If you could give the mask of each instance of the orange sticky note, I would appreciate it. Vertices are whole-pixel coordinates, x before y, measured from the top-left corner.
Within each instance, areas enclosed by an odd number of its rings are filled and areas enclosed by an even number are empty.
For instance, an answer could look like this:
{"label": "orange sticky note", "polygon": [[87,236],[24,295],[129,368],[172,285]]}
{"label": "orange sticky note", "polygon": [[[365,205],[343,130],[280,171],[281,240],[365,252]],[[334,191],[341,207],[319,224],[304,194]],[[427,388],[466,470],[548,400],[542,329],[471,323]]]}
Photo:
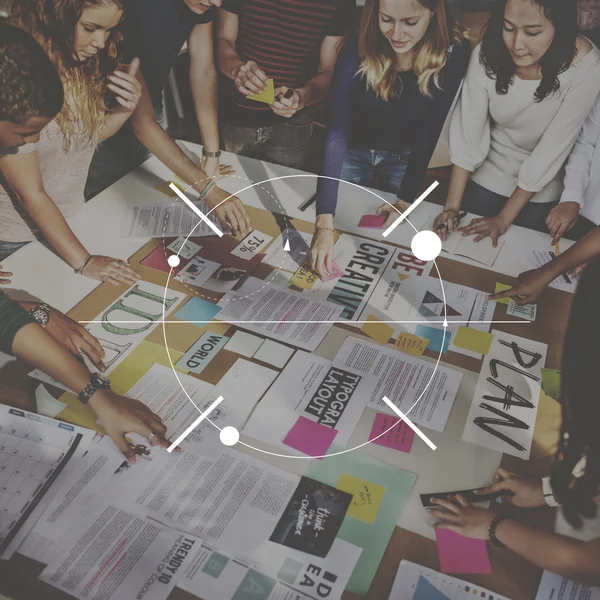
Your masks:
{"label": "orange sticky note", "polygon": [[394,329],[386,324],[381,322],[375,315],[368,315],[367,322],[362,325],[361,330],[367,335],[376,341],[382,344],[387,344],[394,333]]}
{"label": "orange sticky note", "polygon": [[401,351],[414,356],[422,356],[430,341],[425,338],[404,332],[398,338],[395,343],[395,346]]}
{"label": "orange sticky note", "polygon": [[489,351],[494,338],[493,334],[464,326],[460,326],[452,343],[458,347],[480,354],[487,354]]}
{"label": "orange sticky note", "polygon": [[[496,294],[511,288],[512,286],[504,284],[497,282],[495,288],[495,292]],[[496,300],[496,302],[508,305],[510,300],[509,298],[504,298]]]}
{"label": "orange sticky note", "polygon": [[273,104],[275,99],[274,88],[274,83],[273,79],[269,79],[266,88],[261,93],[257,94],[252,94],[247,96],[248,99],[269,104]]}

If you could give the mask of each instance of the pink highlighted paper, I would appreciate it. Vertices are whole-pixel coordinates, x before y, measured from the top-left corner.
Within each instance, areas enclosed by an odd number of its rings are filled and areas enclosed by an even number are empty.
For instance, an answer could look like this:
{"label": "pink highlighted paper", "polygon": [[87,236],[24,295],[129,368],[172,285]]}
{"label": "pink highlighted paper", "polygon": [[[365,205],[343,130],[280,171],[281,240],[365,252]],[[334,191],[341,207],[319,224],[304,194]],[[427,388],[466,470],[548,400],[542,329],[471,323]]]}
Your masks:
{"label": "pink highlighted paper", "polygon": [[304,417],[300,416],[283,441],[284,444],[309,456],[315,457],[324,456],[327,452],[337,434],[337,430],[333,429]]}
{"label": "pink highlighted paper", "polygon": [[363,228],[370,228],[381,229],[383,226],[387,218],[387,214],[380,215],[363,215],[359,222],[358,227]]}
{"label": "pink highlighted paper", "polygon": [[340,278],[344,275],[343,271],[340,268],[335,261],[332,261],[332,266],[330,275],[326,277],[323,277],[323,281],[325,282]]}
{"label": "pink highlighted paper", "polygon": [[[377,413],[368,439],[375,444],[403,452],[410,453],[415,435],[414,431],[402,421],[398,426],[399,419],[383,413]],[[377,439],[374,439],[382,433],[386,431],[393,425],[395,427]]]}
{"label": "pink highlighted paper", "polygon": [[463,573],[473,574],[477,573],[488,574],[492,572],[487,546],[485,540],[467,538],[450,530],[442,529],[435,529],[441,571],[444,573]]}

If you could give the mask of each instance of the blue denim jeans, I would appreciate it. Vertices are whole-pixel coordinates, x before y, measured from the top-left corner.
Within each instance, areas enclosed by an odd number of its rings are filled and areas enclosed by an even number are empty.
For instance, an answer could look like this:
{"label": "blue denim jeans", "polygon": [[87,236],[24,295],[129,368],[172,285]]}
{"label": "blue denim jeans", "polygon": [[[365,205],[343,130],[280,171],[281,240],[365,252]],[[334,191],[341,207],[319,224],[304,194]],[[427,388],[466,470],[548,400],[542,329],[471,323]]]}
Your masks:
{"label": "blue denim jeans", "polygon": [[380,190],[397,194],[400,190],[401,184],[406,171],[411,151],[395,152],[382,151],[363,148],[349,148],[346,153],[342,167],[340,178],[345,181],[368,187],[375,187]]}
{"label": "blue denim jeans", "polygon": [[6,242],[0,241],[0,263],[22,247],[28,244],[30,242]]}
{"label": "blue denim jeans", "polygon": [[[487,189],[469,179],[463,198],[461,209],[486,217],[497,216],[507,202],[508,198]],[[530,202],[521,210],[513,224],[542,232],[548,233],[546,222],[549,213],[559,202],[540,203]],[[584,217],[579,216],[575,225],[564,237],[573,240],[578,240],[594,228],[594,224]]]}

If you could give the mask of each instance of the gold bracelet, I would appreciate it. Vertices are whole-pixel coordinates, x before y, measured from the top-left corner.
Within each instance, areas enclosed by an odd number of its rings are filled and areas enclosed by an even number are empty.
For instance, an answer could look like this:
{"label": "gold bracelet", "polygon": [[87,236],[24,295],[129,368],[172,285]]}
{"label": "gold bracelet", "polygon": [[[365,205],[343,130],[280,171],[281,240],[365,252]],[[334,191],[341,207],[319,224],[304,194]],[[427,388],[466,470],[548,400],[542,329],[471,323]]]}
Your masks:
{"label": "gold bracelet", "polygon": [[335,229],[328,227],[315,227],[315,232],[324,230],[327,231],[335,232]]}

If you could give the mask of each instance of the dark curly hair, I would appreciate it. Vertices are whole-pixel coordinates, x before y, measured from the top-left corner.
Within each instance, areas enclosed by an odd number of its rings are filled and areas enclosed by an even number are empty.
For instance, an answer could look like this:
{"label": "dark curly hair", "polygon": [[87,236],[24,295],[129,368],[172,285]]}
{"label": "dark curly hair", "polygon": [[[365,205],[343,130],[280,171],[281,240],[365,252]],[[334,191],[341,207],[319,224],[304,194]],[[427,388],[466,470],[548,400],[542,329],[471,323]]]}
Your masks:
{"label": "dark curly hair", "polygon": [[[555,36],[550,46],[540,61],[542,79],[533,96],[538,103],[550,94],[559,90],[560,86],[558,76],[570,67],[577,53],[577,39],[579,34],[577,4],[574,0],[532,0],[542,9],[544,16],[555,26]],[[482,38],[480,60],[490,78],[495,79],[497,94],[505,95],[514,78],[516,67],[502,36],[505,8],[508,0],[495,0]]]}
{"label": "dark curly hair", "polygon": [[0,121],[9,121],[23,126],[29,118],[37,116],[53,118],[61,111],[63,103],[63,88],[56,70],[38,43],[24,31],[0,21]]}
{"label": "dark curly hair", "polygon": [[[600,291],[600,260],[585,268],[573,301],[564,345],[560,394],[563,420],[559,448],[553,465],[551,481],[554,494],[563,505],[564,516],[571,525],[578,528],[582,526],[582,517],[592,518],[596,516],[597,507],[593,500],[600,485],[600,437],[598,430],[600,423],[600,403],[597,396],[598,350],[598,340],[600,336],[600,319],[597,308]],[[585,457],[584,474],[573,481],[573,469]]]}

